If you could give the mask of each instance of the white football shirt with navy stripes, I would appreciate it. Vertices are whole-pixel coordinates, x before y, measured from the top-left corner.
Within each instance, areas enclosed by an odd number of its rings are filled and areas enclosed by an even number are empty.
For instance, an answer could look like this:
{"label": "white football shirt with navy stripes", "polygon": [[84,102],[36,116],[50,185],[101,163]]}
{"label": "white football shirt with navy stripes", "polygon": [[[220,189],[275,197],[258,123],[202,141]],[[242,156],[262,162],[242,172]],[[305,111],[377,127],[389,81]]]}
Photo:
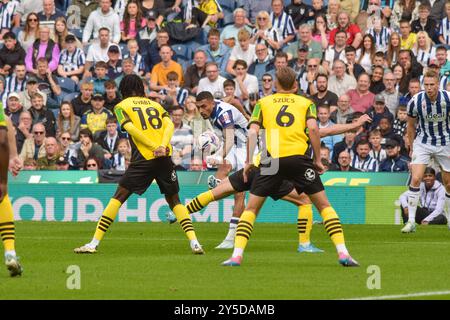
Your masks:
{"label": "white football shirt with navy stripes", "polygon": [[[189,94],[189,93],[186,88],[177,87],[176,90],[176,99],[178,103],[180,106],[184,106],[185,101]],[[162,89],[159,93],[164,95],[168,95],[168,91],[166,89]]]}
{"label": "white football shirt with navy stripes", "polygon": [[385,52],[387,51],[389,41],[391,33],[390,29],[386,27],[382,27],[379,33],[378,33],[373,29],[375,28],[371,28],[365,33],[374,36],[376,51],[380,51]]}
{"label": "white football shirt with navy stripes", "polygon": [[439,35],[443,37],[445,41],[445,44],[450,45],[450,22],[448,18],[446,17],[442,19],[441,22],[439,30]]}
{"label": "white football shirt with navy stripes", "polygon": [[62,50],[61,54],[60,55],[59,63],[63,68],[65,72],[68,72],[76,70],[85,65],[86,61],[86,58],[84,52],[80,48],[76,48],[74,52],[70,53],[67,49]]}
{"label": "white football shirt with navy stripes", "polygon": [[270,19],[272,22],[272,27],[276,29],[282,40],[283,39],[284,40],[287,36],[291,35],[295,35],[295,27],[292,19],[290,15],[283,11],[282,15],[276,18],[273,12],[270,13]]}
{"label": "white football shirt with navy stripes", "polygon": [[16,13],[16,10],[19,5],[19,1],[14,0],[5,4],[5,3],[1,2],[0,5],[0,28],[3,29],[7,29],[11,30],[12,28],[13,17]]}
{"label": "white football shirt with navy stripes", "polygon": [[210,116],[210,121],[214,128],[223,131],[223,129],[233,127],[235,134],[235,139],[234,143],[236,147],[241,148],[246,145],[247,137],[247,131],[248,121],[240,111],[230,104],[219,100],[215,100],[215,105]]}
{"label": "white football shirt with navy stripes", "polygon": [[[264,30],[264,35],[268,38],[278,43],[281,39],[276,28],[271,28],[269,29]],[[256,37],[255,45],[261,43],[265,44],[268,49],[270,57],[274,57],[275,55],[275,49],[271,47],[268,41],[258,37],[257,39]],[[252,37],[256,35],[260,29],[254,28],[252,32]]]}
{"label": "white football shirt with navy stripes", "polygon": [[436,101],[433,103],[424,91],[417,93],[410,101],[407,108],[408,116],[417,118],[418,124],[416,140],[424,144],[435,146],[445,146],[450,144],[450,92],[443,90],[439,90]]}

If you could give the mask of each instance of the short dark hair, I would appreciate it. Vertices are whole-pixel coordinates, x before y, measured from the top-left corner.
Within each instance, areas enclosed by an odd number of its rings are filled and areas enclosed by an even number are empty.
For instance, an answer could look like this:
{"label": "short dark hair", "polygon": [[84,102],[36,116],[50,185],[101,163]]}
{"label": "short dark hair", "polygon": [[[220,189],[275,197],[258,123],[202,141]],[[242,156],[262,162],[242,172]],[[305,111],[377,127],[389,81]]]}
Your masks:
{"label": "short dark hair", "polygon": [[356,48],[355,48],[352,46],[346,46],[345,49],[345,53],[354,52],[356,52]]}
{"label": "short dark hair", "polygon": [[213,101],[214,99],[214,97],[211,92],[207,91],[201,91],[196,97],[196,101],[201,101],[207,99],[205,100]]}
{"label": "short dark hair", "polygon": [[107,80],[106,82],[105,80],[104,87],[107,88],[116,88],[117,86],[114,80]]}
{"label": "short dark hair", "polygon": [[108,69],[108,66],[106,62],[102,61],[97,61],[95,64],[95,68],[93,69],[100,68]]}
{"label": "short dark hair", "polygon": [[9,31],[10,32],[6,32],[3,37],[4,40],[11,39],[16,40],[16,36],[13,32]]}
{"label": "short dark hair", "polygon": [[236,85],[234,81],[229,79],[228,79],[224,81],[223,86],[224,88],[232,86],[234,88],[236,88]]}
{"label": "short dark hair", "polygon": [[79,133],[79,137],[84,136],[88,136],[92,142],[93,140],[93,135],[91,131],[87,128],[82,128],[84,129],[80,129]]}
{"label": "short dark hair", "polygon": [[410,25],[410,21],[408,19],[402,18],[401,20],[400,18],[399,25],[403,23],[408,23],[406,24]]}
{"label": "short dark hair", "polygon": [[233,69],[237,68],[238,65],[239,67],[239,65],[245,68],[246,70],[248,67],[248,66],[245,60],[244,60],[239,59],[235,61],[233,65]]}
{"label": "short dark hair", "polygon": [[217,29],[213,28],[211,29],[210,29],[207,35],[208,39],[211,36],[216,36],[220,37],[220,31]]}
{"label": "short dark hair", "polygon": [[178,80],[179,78],[178,72],[177,74],[175,71],[170,71],[167,75],[167,77],[166,75],[168,81],[171,80]]}
{"label": "short dark hair", "polygon": [[320,73],[316,76],[316,80],[320,77],[322,77],[326,79],[328,82],[328,76],[324,73]]}
{"label": "short dark hair", "polygon": [[116,117],[112,116],[110,118],[109,116],[106,120],[106,124],[110,124],[112,123],[117,124],[117,120]]}
{"label": "short dark hair", "polygon": [[278,51],[275,56],[274,58],[274,62],[277,58],[286,58],[284,59],[288,60],[288,56],[286,52],[280,51]]}
{"label": "short dark hair", "polygon": [[101,27],[98,31],[99,34],[100,32],[105,30],[109,32],[110,32],[110,29],[106,27]]}

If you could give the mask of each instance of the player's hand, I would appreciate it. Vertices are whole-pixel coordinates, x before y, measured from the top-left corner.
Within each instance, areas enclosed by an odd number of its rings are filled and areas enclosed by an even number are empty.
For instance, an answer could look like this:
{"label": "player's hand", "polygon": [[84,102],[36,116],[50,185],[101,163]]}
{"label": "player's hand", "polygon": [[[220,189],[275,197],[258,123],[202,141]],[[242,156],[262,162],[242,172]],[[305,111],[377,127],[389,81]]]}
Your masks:
{"label": "player's hand", "polygon": [[247,164],[246,164],[244,168],[243,173],[244,182],[247,183],[248,179],[248,174],[253,167],[254,169],[254,165],[251,163]]}
{"label": "player's hand", "polygon": [[9,165],[9,169],[13,176],[17,176],[20,171],[23,167],[23,163],[21,159],[17,156],[16,157],[10,158]]}
{"label": "player's hand", "polygon": [[154,150],[154,156],[157,157],[163,157],[167,155],[167,151],[166,147],[162,146],[158,147],[158,148]]}
{"label": "player's hand", "polygon": [[320,175],[324,173],[325,172],[325,168],[321,161],[321,159],[319,159],[314,161],[314,165],[316,169],[316,170]]}
{"label": "player's hand", "polygon": [[357,121],[358,125],[360,125],[360,126],[365,124],[366,122],[370,123],[372,122],[372,118],[367,114],[363,114],[363,115],[359,117]]}

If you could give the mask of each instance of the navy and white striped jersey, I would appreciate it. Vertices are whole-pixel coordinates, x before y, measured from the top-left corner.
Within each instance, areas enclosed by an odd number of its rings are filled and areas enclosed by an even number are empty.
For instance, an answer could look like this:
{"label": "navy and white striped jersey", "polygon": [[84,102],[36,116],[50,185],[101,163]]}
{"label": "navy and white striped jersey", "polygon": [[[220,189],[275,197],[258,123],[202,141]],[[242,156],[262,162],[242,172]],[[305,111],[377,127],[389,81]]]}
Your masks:
{"label": "navy and white striped jersey", "polygon": [[412,49],[412,51],[416,57],[417,62],[418,62],[424,67],[428,67],[429,64],[431,60],[435,59],[436,49],[435,47],[430,46],[430,49],[428,50],[418,49],[419,50]]}
{"label": "navy and white striped jersey", "polygon": [[16,10],[19,5],[19,1],[13,0],[6,3],[0,2],[0,28],[2,29],[6,29],[11,30],[12,28],[12,24],[14,15],[16,14]]}
{"label": "navy and white striped jersey", "polygon": [[[189,94],[188,90],[184,88],[178,87],[176,89],[176,97],[177,101],[180,106],[184,106],[185,101]],[[165,95],[169,94],[168,93],[166,89],[162,89],[159,93]]]}
{"label": "navy and white striped jersey", "polygon": [[437,98],[435,102],[431,102],[431,101],[424,91],[418,93],[409,101],[407,109],[408,116],[417,118],[418,126],[416,140],[424,144],[428,144],[434,146],[444,146],[450,144],[450,92],[443,90],[439,90]]}
{"label": "navy and white striped jersey", "polygon": [[378,165],[377,160],[369,155],[364,159],[360,159],[358,155],[356,153],[353,158],[351,166],[364,172],[376,172],[378,169]]}
{"label": "navy and white striped jersey", "polygon": [[130,54],[126,54],[124,57],[124,59],[129,58],[133,60],[135,66],[133,70],[134,73],[139,74],[140,71],[144,71],[145,69],[144,60],[141,54],[137,53],[133,58]]}
{"label": "navy and white striped jersey", "polygon": [[248,122],[247,120],[240,111],[230,104],[219,100],[215,100],[215,105],[210,116],[210,120],[213,128],[222,131],[226,128],[234,127],[235,137],[235,142],[236,147],[241,148],[246,145],[247,137],[247,130]]}
{"label": "navy and white striped jersey", "polygon": [[25,90],[26,86],[26,78],[21,80],[16,78],[18,77],[13,73],[12,75],[6,78],[4,91],[7,96],[12,92],[17,92],[17,93]]}
{"label": "navy and white striped jersey", "polygon": [[373,36],[375,40],[375,43],[376,51],[380,51],[385,52],[387,51],[389,39],[390,39],[391,31],[390,29],[386,27],[382,27],[379,33],[378,33],[373,29],[375,28],[371,28],[365,33]]}
{"label": "navy and white striped jersey", "polygon": [[84,52],[80,48],[76,48],[74,52],[70,53],[69,53],[67,49],[62,50],[61,55],[60,53],[59,65],[62,65],[63,69],[67,72],[76,70],[81,67],[85,65],[86,61],[86,58]]}
{"label": "navy and white striped jersey", "polygon": [[446,17],[441,20],[439,31],[439,35],[443,37],[447,45],[450,45],[450,20]]}
{"label": "navy and white striped jersey", "polygon": [[[264,35],[268,38],[278,43],[281,39],[276,28],[271,28],[269,29],[264,30]],[[275,52],[274,48],[271,47],[268,41],[258,37],[256,40],[255,45],[261,43],[265,44],[268,49],[270,57],[274,57],[275,56]],[[259,29],[254,28],[252,32],[252,37],[256,35],[258,33]]]}
{"label": "navy and white striped jersey", "polygon": [[284,40],[287,36],[291,35],[295,35],[296,32],[292,17],[285,12],[283,11],[282,15],[276,18],[273,12],[270,13],[270,19],[272,22],[272,27],[276,29],[277,30],[280,37]]}

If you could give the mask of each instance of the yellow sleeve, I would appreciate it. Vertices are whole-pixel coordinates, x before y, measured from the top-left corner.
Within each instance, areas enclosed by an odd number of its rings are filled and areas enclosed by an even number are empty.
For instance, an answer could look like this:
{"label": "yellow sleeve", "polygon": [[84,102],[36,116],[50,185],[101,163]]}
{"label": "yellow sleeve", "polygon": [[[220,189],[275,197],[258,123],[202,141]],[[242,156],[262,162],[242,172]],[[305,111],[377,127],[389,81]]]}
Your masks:
{"label": "yellow sleeve", "polygon": [[253,123],[258,123],[256,124],[262,125],[262,114],[261,105],[260,101],[258,101],[254,108],[253,112],[249,121],[249,125]]}
{"label": "yellow sleeve", "polygon": [[142,131],[135,127],[133,123],[131,121],[127,121],[122,127],[134,138],[146,146],[151,150],[153,151],[158,147],[155,143],[145,136],[145,135]]}
{"label": "yellow sleeve", "polygon": [[167,115],[168,116],[163,115],[163,124],[165,128],[164,131],[163,137],[161,143],[162,146],[168,146],[172,138],[174,131],[174,125],[169,116]]}
{"label": "yellow sleeve", "polygon": [[120,104],[119,104],[114,107],[114,112],[119,123],[122,128],[126,123],[131,121],[124,107]]}

